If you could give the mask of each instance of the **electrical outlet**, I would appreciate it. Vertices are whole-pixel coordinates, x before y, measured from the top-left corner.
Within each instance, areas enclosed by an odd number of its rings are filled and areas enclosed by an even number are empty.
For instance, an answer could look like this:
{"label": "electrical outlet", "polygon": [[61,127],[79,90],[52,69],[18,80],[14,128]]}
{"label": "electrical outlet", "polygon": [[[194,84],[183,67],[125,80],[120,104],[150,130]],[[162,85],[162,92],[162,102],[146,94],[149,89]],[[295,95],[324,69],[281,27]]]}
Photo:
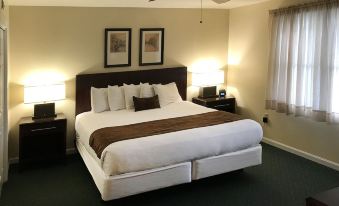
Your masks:
{"label": "electrical outlet", "polygon": [[264,114],[263,118],[263,122],[266,123],[268,123],[269,119],[269,115],[267,114],[268,113]]}

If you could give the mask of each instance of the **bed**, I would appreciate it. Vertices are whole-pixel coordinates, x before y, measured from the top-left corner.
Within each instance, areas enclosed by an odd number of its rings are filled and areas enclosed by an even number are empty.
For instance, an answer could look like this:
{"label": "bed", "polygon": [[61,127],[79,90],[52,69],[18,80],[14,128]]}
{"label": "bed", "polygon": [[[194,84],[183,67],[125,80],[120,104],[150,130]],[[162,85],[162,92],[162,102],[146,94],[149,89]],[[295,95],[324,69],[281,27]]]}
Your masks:
{"label": "bed", "polygon": [[158,109],[148,110],[137,112],[130,110],[108,111],[100,113],[91,112],[90,97],[90,87],[104,88],[108,85],[137,84],[141,82],[148,82],[152,84],[164,84],[175,82],[182,100],[186,100],[187,80],[187,68],[183,67],[172,68],[125,72],[78,75],[76,79],[76,121],[75,125],[77,134],[76,143],[77,148],[97,187],[101,194],[102,199],[106,201],[174,185],[186,183],[203,178],[256,165],[261,164],[261,148],[260,143],[262,136],[262,130],[259,124],[254,121],[247,119],[205,127],[193,128],[180,131],[148,136],[116,142],[107,146],[99,158],[89,144],[90,135],[99,128],[112,127],[155,121],[167,120],[173,118],[190,117],[194,115],[206,114],[215,110],[197,105],[187,101],[183,101],[170,104]]}

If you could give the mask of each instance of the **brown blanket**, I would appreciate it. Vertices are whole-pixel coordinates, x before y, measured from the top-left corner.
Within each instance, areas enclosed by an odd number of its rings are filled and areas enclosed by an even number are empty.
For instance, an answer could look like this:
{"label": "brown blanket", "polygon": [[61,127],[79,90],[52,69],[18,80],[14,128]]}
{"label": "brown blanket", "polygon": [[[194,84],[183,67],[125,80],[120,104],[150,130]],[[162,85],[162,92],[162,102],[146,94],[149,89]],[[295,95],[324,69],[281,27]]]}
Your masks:
{"label": "brown blanket", "polygon": [[155,135],[173,132],[195,128],[211,126],[239,120],[243,118],[238,115],[226,112],[219,111],[210,112],[201,114],[181,117],[159,120],[152,121],[128,125],[119,126],[102,128],[95,131],[91,134],[89,142],[90,145],[94,150],[99,158],[100,158],[103,151],[106,147],[112,143],[125,140]]}

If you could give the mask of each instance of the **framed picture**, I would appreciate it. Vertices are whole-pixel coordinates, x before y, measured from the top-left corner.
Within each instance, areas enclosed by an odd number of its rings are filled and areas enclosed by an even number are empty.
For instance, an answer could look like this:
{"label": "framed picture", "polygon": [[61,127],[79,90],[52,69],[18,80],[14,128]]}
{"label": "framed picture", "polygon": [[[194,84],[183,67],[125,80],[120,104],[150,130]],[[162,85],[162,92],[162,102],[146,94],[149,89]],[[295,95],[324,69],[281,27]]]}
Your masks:
{"label": "framed picture", "polygon": [[129,28],[106,28],[105,31],[105,53],[104,64],[105,68],[112,67],[118,67],[131,66],[131,29]]}
{"label": "framed picture", "polygon": [[143,28],[141,29],[140,30],[140,36],[139,57],[139,64],[140,66],[153,65],[159,65],[163,64],[164,39],[164,28]]}

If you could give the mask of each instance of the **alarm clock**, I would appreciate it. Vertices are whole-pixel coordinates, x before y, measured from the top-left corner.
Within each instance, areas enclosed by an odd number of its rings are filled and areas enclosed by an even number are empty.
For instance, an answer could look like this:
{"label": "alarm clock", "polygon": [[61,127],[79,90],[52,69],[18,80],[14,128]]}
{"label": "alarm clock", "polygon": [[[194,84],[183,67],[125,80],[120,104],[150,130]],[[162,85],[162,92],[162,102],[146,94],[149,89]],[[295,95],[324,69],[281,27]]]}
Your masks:
{"label": "alarm clock", "polygon": [[219,92],[219,97],[221,98],[225,98],[226,96],[226,90],[224,89],[220,89]]}

